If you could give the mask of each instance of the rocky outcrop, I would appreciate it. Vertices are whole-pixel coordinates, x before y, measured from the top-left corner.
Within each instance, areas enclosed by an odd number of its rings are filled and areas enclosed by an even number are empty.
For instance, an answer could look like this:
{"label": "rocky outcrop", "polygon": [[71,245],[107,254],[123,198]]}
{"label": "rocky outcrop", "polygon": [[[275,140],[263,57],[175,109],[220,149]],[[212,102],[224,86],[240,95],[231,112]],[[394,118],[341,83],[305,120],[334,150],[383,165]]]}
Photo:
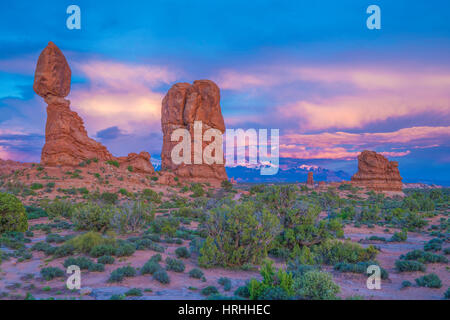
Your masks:
{"label": "rocky outcrop", "polygon": [[308,175],[306,185],[312,187],[314,186],[313,172],[309,171],[311,172],[308,172]]}
{"label": "rocky outcrop", "polygon": [[372,151],[364,150],[358,157],[358,171],[351,179],[353,184],[366,187],[369,189],[376,191],[402,191],[402,179],[399,172],[398,166],[398,162],[394,161],[390,161],[382,155]]}
{"label": "rocky outcrop", "polygon": [[95,158],[101,161],[116,160],[123,163],[126,166],[130,165],[134,167],[138,170],[147,173],[153,173],[154,169],[150,162],[150,155],[144,152],[138,155],[131,153],[128,157],[116,158],[100,143],[88,137],[83,121],[78,114],[70,109],[70,101],[63,98],[70,93],[71,77],[71,71],[66,59],[60,49],[54,43],[49,42],[48,46],[43,50],[39,57],[35,73],[34,86],[34,91],[43,98],[48,105],[47,110],[47,119],[45,137],[45,144],[42,151],[41,158],[41,163],[48,166],[76,166],[86,160]]}
{"label": "rocky outcrop", "polygon": [[[204,163],[198,164],[194,164],[194,122],[198,121],[202,121],[202,134],[209,129],[213,128],[219,130],[222,134],[226,131],[220,105],[220,91],[218,87],[214,82],[207,80],[197,80],[193,84],[185,83],[178,83],[172,86],[163,100],[162,105],[162,113],[163,147],[161,155],[162,162],[161,166],[163,170],[171,171],[184,180],[195,182],[206,182],[219,183],[228,178],[224,166],[224,161],[220,164],[208,164]],[[191,163],[175,164],[171,156],[172,150],[180,141],[171,141],[172,134],[175,130],[180,128],[189,131],[191,140]],[[201,147],[201,152],[203,153],[205,147],[212,142],[203,141]]]}
{"label": "rocky outcrop", "polygon": [[117,158],[118,161],[120,165],[126,167],[131,166],[133,171],[133,172],[150,173],[154,172],[154,168],[150,162],[151,155],[147,152],[141,152],[140,154],[132,153],[131,153],[126,157],[121,157]]}

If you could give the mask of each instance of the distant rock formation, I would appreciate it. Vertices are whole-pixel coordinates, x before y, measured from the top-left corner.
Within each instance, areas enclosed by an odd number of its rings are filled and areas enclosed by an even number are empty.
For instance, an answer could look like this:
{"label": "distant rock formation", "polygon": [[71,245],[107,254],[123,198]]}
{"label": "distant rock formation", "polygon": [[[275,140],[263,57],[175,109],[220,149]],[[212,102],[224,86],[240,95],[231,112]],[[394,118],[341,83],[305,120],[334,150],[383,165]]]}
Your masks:
{"label": "distant rock formation", "polygon": [[313,187],[314,185],[313,172],[308,172],[308,175],[306,185],[309,186]]}
{"label": "distant rock formation", "polygon": [[[161,156],[162,162],[161,166],[162,170],[172,171],[178,176],[187,181],[198,182],[220,182],[227,179],[224,163],[220,164],[175,164],[172,160],[171,155],[172,149],[180,142],[176,141],[171,141],[171,135],[177,129],[181,128],[186,129],[190,132],[192,144],[191,151],[192,160],[194,156],[194,121],[202,121],[202,133],[211,128],[219,130],[222,134],[225,133],[225,126],[220,105],[220,91],[217,85],[213,82],[209,80],[194,81],[193,85],[186,83],[178,83],[172,86],[164,98],[162,104],[162,113],[163,146]],[[202,152],[210,142],[203,141],[202,148]]]}
{"label": "distant rock formation", "polygon": [[372,151],[364,150],[358,157],[358,171],[351,179],[353,184],[366,187],[375,191],[402,191],[402,179],[399,172],[398,166],[398,162],[394,161],[390,161],[382,155]]}
{"label": "distant rock formation", "polygon": [[41,156],[41,163],[48,166],[76,166],[86,160],[95,158],[101,161],[114,160],[118,161],[126,166],[131,165],[138,171],[149,173],[155,173],[150,161],[150,155],[144,152],[138,155],[131,153],[128,157],[116,158],[100,143],[88,137],[83,121],[78,114],[70,109],[70,100],[63,99],[70,93],[71,77],[71,71],[66,59],[62,52],[52,41],[41,53],[36,68],[33,90],[43,98],[48,105],[45,141]]}

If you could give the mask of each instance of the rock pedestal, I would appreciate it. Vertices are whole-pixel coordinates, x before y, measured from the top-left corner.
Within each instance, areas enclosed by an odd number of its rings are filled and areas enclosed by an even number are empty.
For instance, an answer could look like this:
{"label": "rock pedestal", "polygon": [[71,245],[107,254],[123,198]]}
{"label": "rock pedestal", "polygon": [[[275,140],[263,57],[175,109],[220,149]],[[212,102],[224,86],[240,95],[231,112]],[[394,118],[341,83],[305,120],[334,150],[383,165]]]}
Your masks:
{"label": "rock pedestal", "polygon": [[308,175],[306,185],[312,187],[314,186],[313,172],[308,172]]}
{"label": "rock pedestal", "polygon": [[145,173],[153,173],[154,169],[150,162],[150,155],[144,152],[140,154],[132,154],[122,158],[116,158],[100,143],[88,137],[83,121],[78,114],[70,109],[70,100],[63,99],[70,93],[71,77],[71,71],[66,59],[60,49],[50,41],[48,45],[41,53],[36,68],[33,88],[36,93],[43,98],[48,105],[47,110],[47,119],[45,135],[45,143],[41,156],[41,164],[49,166],[76,166],[86,160],[95,158],[100,161],[117,160],[126,166],[130,165]]}

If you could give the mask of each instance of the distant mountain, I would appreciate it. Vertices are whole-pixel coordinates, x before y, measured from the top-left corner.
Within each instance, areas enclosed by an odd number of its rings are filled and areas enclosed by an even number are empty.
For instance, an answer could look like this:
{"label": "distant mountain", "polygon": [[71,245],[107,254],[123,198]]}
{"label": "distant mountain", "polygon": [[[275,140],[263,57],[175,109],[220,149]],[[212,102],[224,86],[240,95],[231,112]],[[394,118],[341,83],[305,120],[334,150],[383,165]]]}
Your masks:
{"label": "distant mountain", "polygon": [[155,170],[155,171],[159,171],[161,167],[161,160],[160,156],[156,156],[152,155],[151,158],[150,162],[151,162]]}
{"label": "distant mountain", "polygon": [[280,158],[280,166],[277,175],[267,176],[260,175],[261,164],[252,165],[225,167],[229,178],[233,178],[239,182],[261,183],[292,182],[306,182],[308,172],[312,171],[314,176],[315,181],[337,182],[345,180],[350,180],[351,175],[341,170],[337,171],[330,170],[301,159]]}
{"label": "distant mountain", "polygon": [[[341,170],[337,171],[330,170],[323,167],[310,161],[301,159],[280,158],[279,170],[276,175],[268,176],[264,176],[260,174],[261,164],[252,165],[248,164],[236,166],[227,166],[226,171],[229,178],[233,178],[238,182],[261,183],[294,182],[306,182],[307,176],[309,171],[313,172],[315,182],[316,181],[338,182],[345,180],[350,180],[351,175],[346,172]],[[160,156],[152,155],[151,162],[157,172],[161,167],[161,161]]]}

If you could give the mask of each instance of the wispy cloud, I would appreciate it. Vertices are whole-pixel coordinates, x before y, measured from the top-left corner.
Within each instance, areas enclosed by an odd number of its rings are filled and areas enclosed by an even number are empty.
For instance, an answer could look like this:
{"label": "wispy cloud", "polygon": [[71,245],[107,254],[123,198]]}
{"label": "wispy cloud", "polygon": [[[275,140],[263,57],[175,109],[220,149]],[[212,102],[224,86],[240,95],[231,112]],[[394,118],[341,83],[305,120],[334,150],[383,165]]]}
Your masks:
{"label": "wispy cloud", "polygon": [[363,149],[383,149],[382,154],[393,157],[400,157],[410,154],[410,149],[427,148],[438,147],[443,145],[447,145],[450,138],[450,127],[410,127],[391,132],[375,133],[349,133],[343,132],[311,134],[288,134],[281,137],[280,154],[284,157],[311,159],[354,159]]}
{"label": "wispy cloud", "polygon": [[[334,66],[324,65],[316,67],[290,66],[268,66],[261,68],[239,71],[233,70],[222,70],[217,77],[222,88],[239,91],[252,90],[258,90],[272,95],[276,105],[265,112],[266,118],[260,118],[268,124],[277,118],[279,122],[287,119],[295,123],[297,131],[336,129],[364,128],[366,125],[395,118],[417,116],[431,113],[450,118],[450,71],[424,67],[415,69],[397,68],[393,66],[374,67],[368,66]],[[310,88],[309,92],[305,91],[305,87]],[[294,87],[298,89],[296,94]]]}
{"label": "wispy cloud", "polygon": [[76,64],[75,68],[86,76],[89,84],[75,85],[69,97],[75,110],[79,112],[85,120],[88,131],[96,132],[116,126],[129,133],[144,133],[160,131],[160,121],[161,103],[164,93],[158,91],[156,87],[166,84],[170,84],[176,80],[176,73],[164,67],[129,64],[105,61],[91,61],[84,63]]}

